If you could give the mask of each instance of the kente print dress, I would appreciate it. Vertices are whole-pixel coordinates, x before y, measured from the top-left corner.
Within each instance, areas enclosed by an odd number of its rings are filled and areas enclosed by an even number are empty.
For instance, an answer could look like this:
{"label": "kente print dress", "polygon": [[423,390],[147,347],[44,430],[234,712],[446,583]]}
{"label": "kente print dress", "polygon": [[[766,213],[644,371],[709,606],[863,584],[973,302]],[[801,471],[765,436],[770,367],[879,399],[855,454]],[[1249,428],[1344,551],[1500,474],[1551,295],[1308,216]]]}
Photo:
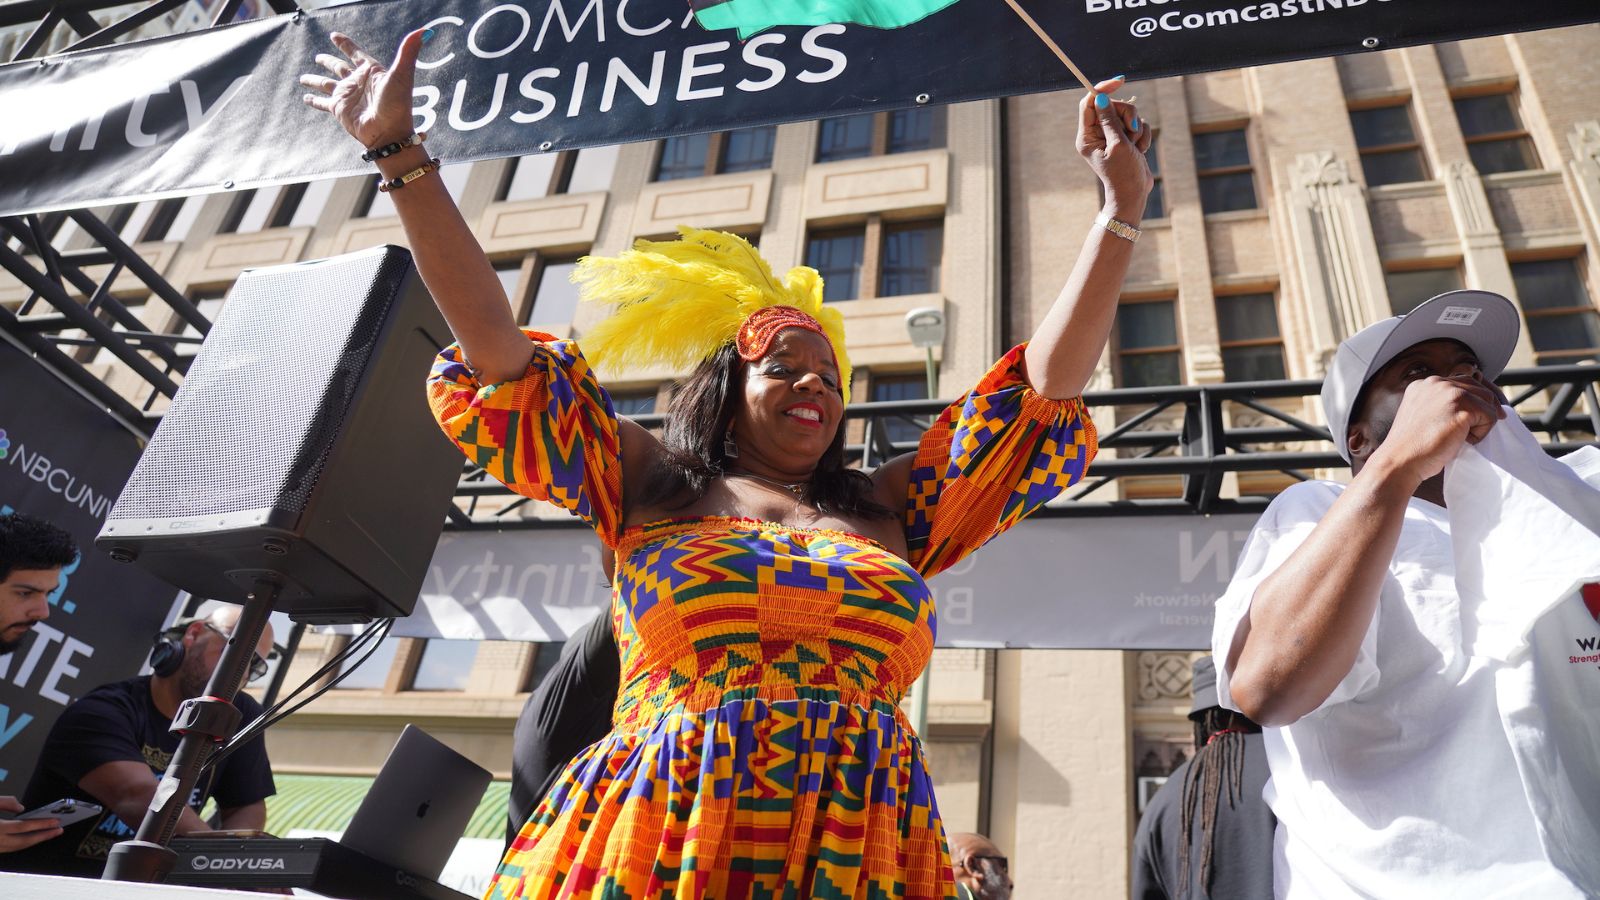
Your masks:
{"label": "kente print dress", "polygon": [[674,519],[623,529],[618,428],[613,408],[575,343],[529,331],[537,352],[521,380],[478,385],[455,345],[440,353],[429,380],[430,404],[447,435],[475,462],[520,494],[555,502],[584,519],[617,554],[611,617],[621,656],[621,685],[610,734],[575,757],[511,845],[488,892],[488,898],[899,898],[931,900],[956,896],[946,843],[922,749],[897,703],[928,659],[934,643],[935,613],[925,578],[946,569],[1080,478],[1097,445],[1082,400],[1052,401],[1033,393],[1022,374],[1021,346],[1007,354],[966,397],[946,410],[920,443],[904,511],[909,563],[862,535],[722,517]]}

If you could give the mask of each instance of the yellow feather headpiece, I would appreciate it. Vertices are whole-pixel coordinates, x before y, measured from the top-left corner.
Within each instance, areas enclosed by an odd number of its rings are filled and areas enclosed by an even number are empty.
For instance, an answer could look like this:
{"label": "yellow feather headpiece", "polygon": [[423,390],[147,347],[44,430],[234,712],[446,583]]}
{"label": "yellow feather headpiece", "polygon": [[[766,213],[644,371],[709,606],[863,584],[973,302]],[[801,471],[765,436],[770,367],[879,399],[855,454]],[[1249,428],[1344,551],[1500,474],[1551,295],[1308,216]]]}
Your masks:
{"label": "yellow feather headpiece", "polygon": [[749,241],[730,233],[679,226],[680,240],[668,241],[637,240],[633,249],[614,257],[583,257],[572,276],[584,301],[618,304],[614,313],[583,335],[584,354],[598,365],[625,367],[665,364],[681,369],[690,368],[739,338],[742,328],[754,313],[773,307],[791,307],[814,319],[833,348],[846,404],[849,400],[850,364],[846,353],[843,317],[838,310],[823,303],[823,280],[816,270],[803,266],[790,269],[780,281]]}

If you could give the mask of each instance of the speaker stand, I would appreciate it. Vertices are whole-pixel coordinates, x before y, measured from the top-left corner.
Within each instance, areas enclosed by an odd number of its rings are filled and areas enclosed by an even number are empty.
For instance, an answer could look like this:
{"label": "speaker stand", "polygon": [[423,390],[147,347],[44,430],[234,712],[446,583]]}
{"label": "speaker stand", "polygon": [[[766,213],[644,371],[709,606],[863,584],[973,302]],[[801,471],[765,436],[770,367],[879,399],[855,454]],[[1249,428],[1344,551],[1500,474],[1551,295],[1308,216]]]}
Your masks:
{"label": "speaker stand", "polygon": [[232,701],[241,687],[281,586],[277,581],[261,578],[243,604],[241,615],[206,686],[204,696],[183,701],[169,730],[182,735],[178,748],[158,785],[134,839],[116,844],[110,851],[102,880],[157,883],[163,881],[175,862],[176,854],[167,847],[204,764],[219,745],[235,733],[241,716]]}

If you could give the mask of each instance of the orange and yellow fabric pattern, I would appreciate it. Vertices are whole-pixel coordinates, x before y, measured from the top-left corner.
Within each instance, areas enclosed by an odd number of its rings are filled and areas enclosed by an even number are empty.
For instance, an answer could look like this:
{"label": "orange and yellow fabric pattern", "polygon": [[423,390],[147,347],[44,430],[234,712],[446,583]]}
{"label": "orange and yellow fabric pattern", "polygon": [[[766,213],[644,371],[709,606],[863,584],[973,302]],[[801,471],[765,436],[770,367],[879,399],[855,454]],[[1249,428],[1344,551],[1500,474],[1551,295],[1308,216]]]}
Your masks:
{"label": "orange and yellow fabric pattern", "polygon": [[1094,431],[1080,400],[1052,401],[1036,395],[1021,376],[1020,348],[1009,353],[928,431],[917,454],[905,512],[910,561],[859,535],[720,516],[669,520],[622,530],[616,417],[575,344],[530,333],[539,346],[527,377],[513,383],[479,386],[453,346],[439,356],[428,389],[443,430],[473,459],[520,493],[558,503],[582,517],[618,552],[611,615],[623,666],[612,732],[575,758],[513,842],[488,892],[489,898],[687,898],[804,897],[939,900],[956,896],[948,852],[921,744],[898,705],[932,652],[937,624],[925,578],[959,561],[1081,477],[1095,450]]}

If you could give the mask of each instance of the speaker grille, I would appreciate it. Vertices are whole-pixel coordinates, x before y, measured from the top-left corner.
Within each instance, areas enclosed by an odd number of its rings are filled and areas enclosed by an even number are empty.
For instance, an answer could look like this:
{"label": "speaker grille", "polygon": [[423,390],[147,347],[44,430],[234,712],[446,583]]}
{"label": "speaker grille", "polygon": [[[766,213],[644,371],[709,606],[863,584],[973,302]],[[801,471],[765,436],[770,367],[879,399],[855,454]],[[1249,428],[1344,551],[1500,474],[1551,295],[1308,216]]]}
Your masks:
{"label": "speaker grille", "polygon": [[[375,251],[331,260],[249,271],[236,282],[218,320],[112,512],[110,519],[184,518],[272,508],[291,514],[302,513],[343,424],[343,418],[409,265],[408,253]],[[286,341],[299,348],[293,355],[281,351]],[[271,421],[295,425],[272,427]]]}

